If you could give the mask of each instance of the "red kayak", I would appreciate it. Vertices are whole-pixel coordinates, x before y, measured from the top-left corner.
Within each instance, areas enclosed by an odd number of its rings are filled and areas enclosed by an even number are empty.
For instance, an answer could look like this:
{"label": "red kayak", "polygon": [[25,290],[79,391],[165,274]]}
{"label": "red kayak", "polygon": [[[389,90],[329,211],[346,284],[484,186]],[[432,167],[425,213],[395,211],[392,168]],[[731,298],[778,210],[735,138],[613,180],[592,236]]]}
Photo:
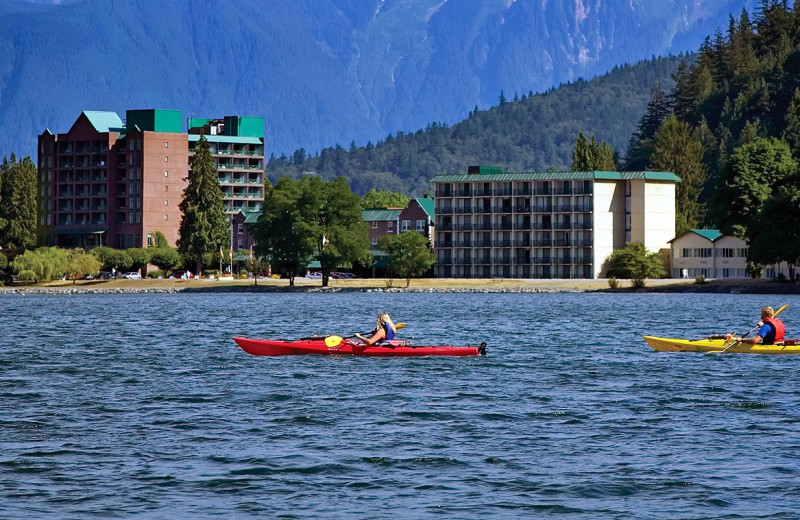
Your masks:
{"label": "red kayak", "polygon": [[[346,355],[392,357],[447,356],[474,356],[486,354],[486,344],[482,343],[478,346],[416,346],[405,340],[391,340],[386,344],[367,346],[359,341],[353,341],[332,336],[326,337],[306,338],[291,341],[281,340],[262,340],[234,337],[234,341],[246,352],[253,355],[266,356],[301,355],[315,354],[328,355]],[[335,337],[335,341],[330,340]]]}

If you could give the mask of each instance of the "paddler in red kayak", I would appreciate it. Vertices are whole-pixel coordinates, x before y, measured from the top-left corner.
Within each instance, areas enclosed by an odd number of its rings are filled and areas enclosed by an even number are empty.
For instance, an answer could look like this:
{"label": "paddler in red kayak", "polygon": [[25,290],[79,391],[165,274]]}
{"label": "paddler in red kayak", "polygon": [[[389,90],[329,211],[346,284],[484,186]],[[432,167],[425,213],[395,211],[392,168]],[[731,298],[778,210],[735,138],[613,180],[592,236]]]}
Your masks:
{"label": "paddler in red kayak", "polygon": [[371,333],[371,337],[368,338],[358,333],[354,334],[357,338],[364,342],[367,346],[371,346],[383,341],[394,339],[397,329],[395,325],[392,321],[388,313],[383,312],[378,315],[376,329]]}
{"label": "paddler in red kayak", "polygon": [[770,306],[762,307],[761,316],[761,321],[759,323],[760,328],[756,336],[749,338],[738,338],[737,341],[748,344],[759,344],[770,345],[784,341],[785,329],[784,324],[774,316],[774,309]]}

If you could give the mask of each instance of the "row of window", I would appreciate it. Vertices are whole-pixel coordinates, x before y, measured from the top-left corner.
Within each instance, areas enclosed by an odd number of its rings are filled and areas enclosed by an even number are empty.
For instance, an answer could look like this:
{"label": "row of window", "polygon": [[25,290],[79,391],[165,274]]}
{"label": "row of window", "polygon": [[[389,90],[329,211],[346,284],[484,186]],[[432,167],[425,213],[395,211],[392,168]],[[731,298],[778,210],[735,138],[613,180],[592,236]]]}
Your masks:
{"label": "row of window", "polygon": [[684,258],[710,258],[714,257],[721,258],[746,258],[748,253],[748,248],[721,248],[717,249],[711,248],[682,248],[679,257]]}
{"label": "row of window", "polygon": [[[400,220],[400,232],[411,230],[411,220]],[[416,220],[416,231],[423,232],[425,231],[427,221],[423,219],[424,220]],[[388,221],[387,226],[388,232],[393,232],[395,223],[394,221]],[[373,221],[371,225],[372,229],[378,229],[378,221]]]}

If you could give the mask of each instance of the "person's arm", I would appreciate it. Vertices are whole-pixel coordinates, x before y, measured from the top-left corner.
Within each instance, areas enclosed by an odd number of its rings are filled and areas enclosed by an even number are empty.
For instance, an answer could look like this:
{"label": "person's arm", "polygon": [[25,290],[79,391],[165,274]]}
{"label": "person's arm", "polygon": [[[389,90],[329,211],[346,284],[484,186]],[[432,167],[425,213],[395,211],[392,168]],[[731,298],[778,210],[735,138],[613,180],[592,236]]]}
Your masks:
{"label": "person's arm", "polygon": [[385,337],[385,331],[383,328],[379,328],[369,339],[357,333],[355,335],[368,346],[373,345]]}
{"label": "person's arm", "polygon": [[741,344],[742,343],[758,345],[756,344],[762,344],[764,338],[771,330],[771,326],[768,324],[762,324],[762,325],[758,332],[756,336],[749,338],[740,339]]}

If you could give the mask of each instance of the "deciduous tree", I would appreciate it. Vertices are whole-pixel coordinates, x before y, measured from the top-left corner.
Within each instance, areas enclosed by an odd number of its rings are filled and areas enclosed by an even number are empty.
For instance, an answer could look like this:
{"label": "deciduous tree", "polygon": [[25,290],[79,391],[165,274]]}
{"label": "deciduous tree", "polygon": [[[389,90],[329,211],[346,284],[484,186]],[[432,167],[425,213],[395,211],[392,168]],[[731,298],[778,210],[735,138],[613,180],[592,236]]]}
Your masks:
{"label": "deciduous tree", "polygon": [[406,279],[406,287],[410,286],[410,279],[424,274],[436,261],[428,239],[420,233],[415,231],[408,231],[395,235],[384,235],[379,240],[379,246],[386,251],[387,259],[387,269],[394,274]]}
{"label": "deciduous tree", "polygon": [[642,243],[627,243],[625,248],[614,251],[606,260],[608,277],[624,278],[630,278],[634,287],[643,287],[645,278],[660,278],[667,275],[661,255],[657,252],[649,253]]}
{"label": "deciduous tree", "polygon": [[303,219],[303,215],[299,206],[302,191],[301,182],[282,176],[274,187],[268,188],[261,215],[251,231],[256,243],[254,250],[256,255],[268,260],[274,272],[285,272],[288,276],[290,285],[294,285],[295,277],[308,263],[313,253],[313,242]]}

